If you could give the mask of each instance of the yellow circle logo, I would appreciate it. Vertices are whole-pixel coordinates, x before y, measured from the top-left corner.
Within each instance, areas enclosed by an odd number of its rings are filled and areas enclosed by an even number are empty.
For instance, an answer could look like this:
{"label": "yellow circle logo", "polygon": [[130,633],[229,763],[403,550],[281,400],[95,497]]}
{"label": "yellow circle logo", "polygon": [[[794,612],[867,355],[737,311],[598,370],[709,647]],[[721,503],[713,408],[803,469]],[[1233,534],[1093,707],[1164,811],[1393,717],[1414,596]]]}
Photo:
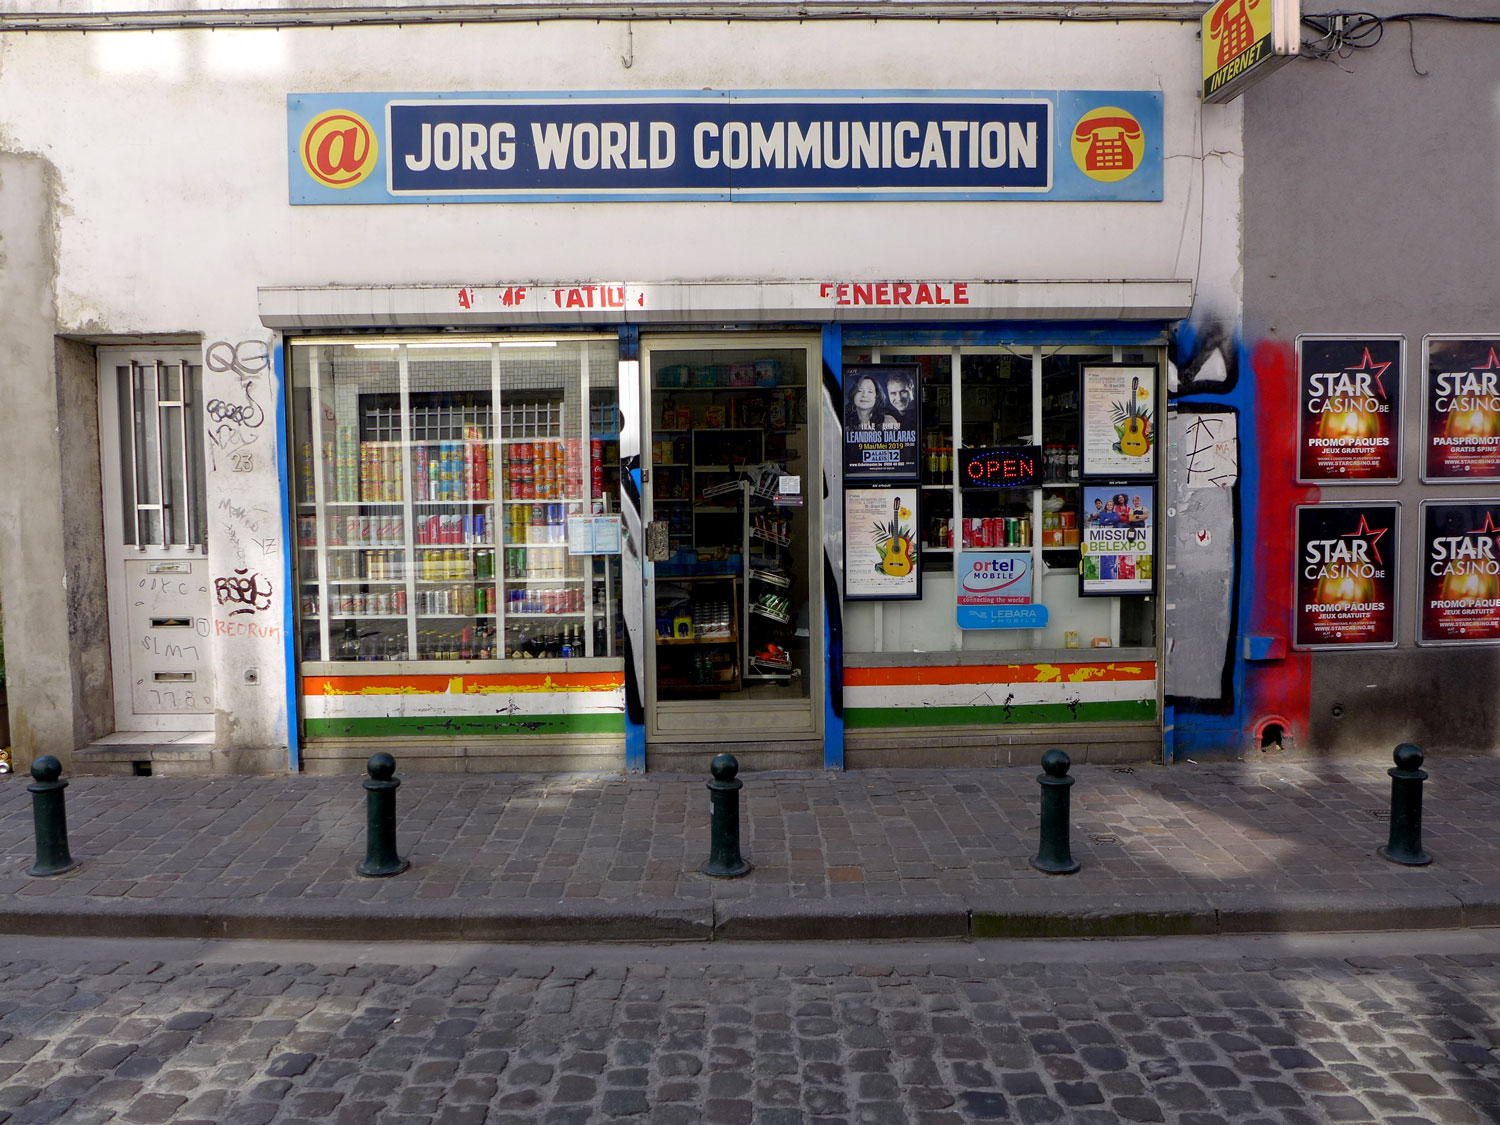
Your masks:
{"label": "yellow circle logo", "polygon": [[1071,141],[1072,156],[1080,170],[1091,179],[1103,182],[1118,182],[1130,176],[1140,164],[1145,150],[1143,130],[1138,120],[1131,113],[1116,107],[1099,107],[1084,114],[1073,130]]}
{"label": "yellow circle logo", "polygon": [[331,110],[318,115],[303,130],[300,147],[301,161],[307,173],[324,186],[341,189],[356,185],[368,177],[375,165],[378,153],[378,144],[372,127],[361,116],[346,110]]}

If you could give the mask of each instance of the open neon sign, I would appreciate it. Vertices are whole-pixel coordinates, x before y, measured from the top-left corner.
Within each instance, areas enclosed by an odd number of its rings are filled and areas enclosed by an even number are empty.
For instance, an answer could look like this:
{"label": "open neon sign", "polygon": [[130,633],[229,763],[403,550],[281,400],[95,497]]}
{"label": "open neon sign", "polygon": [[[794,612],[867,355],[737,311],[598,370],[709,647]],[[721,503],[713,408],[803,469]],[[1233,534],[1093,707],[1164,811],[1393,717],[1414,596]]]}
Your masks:
{"label": "open neon sign", "polygon": [[974,450],[965,449],[960,452],[960,475],[963,488],[1032,488],[1039,483],[1038,469],[1041,462],[1041,449],[1038,445]]}

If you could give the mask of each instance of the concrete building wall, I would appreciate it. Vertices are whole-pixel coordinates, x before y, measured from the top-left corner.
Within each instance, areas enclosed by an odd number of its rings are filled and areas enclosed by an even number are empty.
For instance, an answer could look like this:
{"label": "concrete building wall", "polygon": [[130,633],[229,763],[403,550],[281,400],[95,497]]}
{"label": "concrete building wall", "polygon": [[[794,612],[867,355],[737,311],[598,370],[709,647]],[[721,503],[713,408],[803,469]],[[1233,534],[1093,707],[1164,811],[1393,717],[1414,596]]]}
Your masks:
{"label": "concrete building wall", "polygon": [[[1299,503],[1388,498],[1401,501],[1399,648],[1380,652],[1298,654],[1241,669],[1244,734],[1267,716],[1284,713],[1299,744],[1329,751],[1414,741],[1429,749],[1493,750],[1500,716],[1500,655],[1495,648],[1417,648],[1420,503],[1423,499],[1495,497],[1500,485],[1421,483],[1423,334],[1432,333],[1500,334],[1500,286],[1493,263],[1500,236],[1500,86],[1493,63],[1500,43],[1498,27],[1424,21],[1387,24],[1380,45],[1327,62],[1303,57],[1245,95],[1244,358],[1263,408],[1256,497],[1249,501],[1258,548],[1242,554],[1243,632],[1288,635],[1290,606],[1292,506]],[[1299,333],[1404,333],[1408,339],[1403,483],[1362,487],[1297,487],[1293,478],[1295,429],[1294,340]],[[1493,4],[1460,2],[1443,5],[1447,12],[1494,15]],[[1380,14],[1404,10],[1385,2],[1369,6]]]}
{"label": "concrete building wall", "polygon": [[58,182],[53,168],[40,156],[0,152],[0,305],[4,311],[0,339],[0,418],[6,419],[6,439],[0,442],[0,478],[8,482],[0,492],[0,576],[4,579],[6,669],[12,739],[20,763],[47,752],[69,760],[79,729],[74,655],[70,644],[68,575],[61,566],[69,540],[64,511],[64,471],[55,343],[54,293],[56,238],[54,211]]}
{"label": "concrete building wall", "polygon": [[[0,547],[8,636],[46,619],[38,660],[27,662],[29,640],[10,650],[14,700],[28,700],[12,720],[48,729],[17,744],[58,749],[98,728],[97,693],[82,710],[37,688],[62,677],[74,692],[100,681],[97,621],[66,639],[69,599],[47,575],[63,571],[62,461],[89,440],[82,422],[59,433],[58,411],[88,412],[74,352],[61,372],[51,343],[58,336],[109,343],[188,333],[204,341],[205,399],[261,408],[260,422],[209,426],[210,575],[258,575],[272,595],[250,620],[216,604],[213,633],[217,746],[250,755],[287,746],[284,529],[277,480],[278,341],[257,321],[257,286],[631,280],[962,278],[1041,279],[1194,278],[1201,303],[1237,317],[1240,111],[1232,106],[1201,122],[1194,93],[1199,46],[1194,22],[855,21],[572,23],[0,34],[0,152],[12,186],[2,187],[8,245],[4,284],[32,305],[25,315],[0,321],[0,353],[14,359],[6,389],[29,433],[0,456],[44,483],[4,502],[7,531],[56,508],[56,525]],[[1165,200],[1151,203],[629,203],[292,208],[288,203],[287,93],[312,91],[868,89],[1147,89],[1165,93]],[[90,569],[75,582],[97,593],[98,576]]]}

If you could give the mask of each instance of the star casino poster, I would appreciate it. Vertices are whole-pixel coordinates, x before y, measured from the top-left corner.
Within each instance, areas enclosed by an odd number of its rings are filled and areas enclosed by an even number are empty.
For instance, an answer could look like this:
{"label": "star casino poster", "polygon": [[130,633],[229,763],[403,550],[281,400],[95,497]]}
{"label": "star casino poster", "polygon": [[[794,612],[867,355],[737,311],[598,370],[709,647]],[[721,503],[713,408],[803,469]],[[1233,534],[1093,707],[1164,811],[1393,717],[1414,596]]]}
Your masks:
{"label": "star casino poster", "polygon": [[1401,475],[1400,441],[1405,339],[1401,336],[1352,338],[1298,337],[1299,416],[1298,465],[1297,481],[1305,483],[1342,483],[1399,482]]}
{"label": "star casino poster", "polygon": [[1500,337],[1468,338],[1428,336],[1426,340],[1425,419],[1426,447],[1423,480],[1500,481]]}
{"label": "star casino poster", "polygon": [[1497,555],[1497,540],[1500,536],[1500,499],[1474,502],[1430,501],[1423,503],[1421,556],[1421,608],[1418,642],[1425,645],[1470,645],[1500,642],[1500,559]]}
{"label": "star casino poster", "polygon": [[1296,510],[1296,567],[1293,648],[1302,649],[1391,647],[1396,644],[1396,580],[1398,553],[1399,503],[1366,503],[1345,505],[1301,505]]}

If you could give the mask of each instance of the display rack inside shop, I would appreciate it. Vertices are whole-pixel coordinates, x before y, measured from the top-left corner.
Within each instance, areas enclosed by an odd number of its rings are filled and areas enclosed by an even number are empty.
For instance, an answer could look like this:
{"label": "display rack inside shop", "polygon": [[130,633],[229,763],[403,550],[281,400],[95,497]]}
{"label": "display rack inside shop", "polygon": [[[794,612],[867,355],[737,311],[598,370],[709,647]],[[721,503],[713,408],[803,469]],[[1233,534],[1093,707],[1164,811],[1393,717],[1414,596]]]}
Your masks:
{"label": "display rack inside shop", "polygon": [[785,509],[803,504],[801,495],[785,497],[778,495],[777,482],[786,471],[783,465],[767,464],[746,473],[740,483],[746,547],[747,591],[744,625],[747,681],[787,681],[802,674],[792,658],[792,651],[801,649],[790,639],[795,627],[792,597],[793,569],[791,565],[792,525]]}
{"label": "display rack inside shop", "polygon": [[473,660],[594,655],[609,646],[610,588],[607,569],[597,582],[591,560],[567,554],[567,517],[605,508],[604,438],[565,437],[569,410],[576,415],[575,434],[584,425],[582,408],[569,406],[561,392],[517,396],[493,412],[488,393],[411,393],[405,417],[395,394],[360,394],[358,425],[324,425],[301,449],[298,531],[304,658],[334,660]]}
{"label": "display rack inside shop", "polygon": [[787,441],[806,424],[805,390],[785,383],[786,371],[777,360],[663,367],[653,373],[655,421],[652,455],[653,517],[667,524],[670,556],[655,566],[657,619],[657,691],[666,698],[737,691],[753,682],[788,681],[799,673],[784,641],[792,619],[789,521],[776,517],[775,484],[800,455]]}

